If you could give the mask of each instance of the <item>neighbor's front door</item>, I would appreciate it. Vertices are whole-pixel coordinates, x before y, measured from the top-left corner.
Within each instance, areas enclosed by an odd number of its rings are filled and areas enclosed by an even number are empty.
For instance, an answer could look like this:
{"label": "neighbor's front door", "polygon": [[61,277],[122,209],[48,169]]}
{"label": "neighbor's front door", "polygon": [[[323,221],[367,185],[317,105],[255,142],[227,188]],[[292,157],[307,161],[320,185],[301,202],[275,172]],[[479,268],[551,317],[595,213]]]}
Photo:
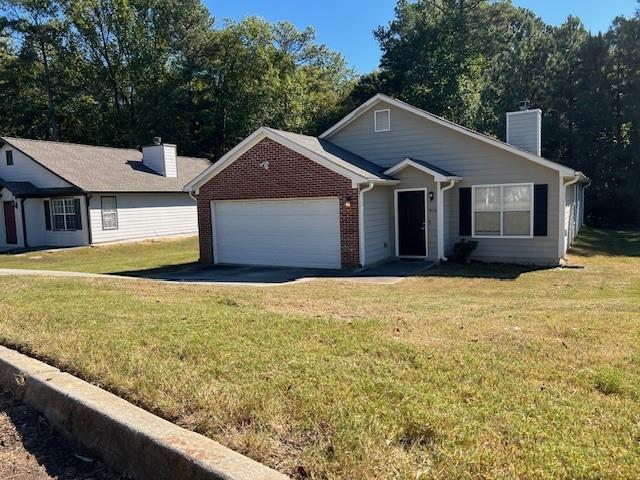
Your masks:
{"label": "neighbor's front door", "polygon": [[400,256],[423,257],[427,256],[426,239],[426,220],[425,197],[425,190],[413,190],[409,191],[397,191],[397,217],[398,239],[398,253]]}
{"label": "neighbor's front door", "polygon": [[15,211],[14,202],[4,202],[4,216],[5,222],[6,240],[7,244],[17,244],[17,235],[15,217]]}

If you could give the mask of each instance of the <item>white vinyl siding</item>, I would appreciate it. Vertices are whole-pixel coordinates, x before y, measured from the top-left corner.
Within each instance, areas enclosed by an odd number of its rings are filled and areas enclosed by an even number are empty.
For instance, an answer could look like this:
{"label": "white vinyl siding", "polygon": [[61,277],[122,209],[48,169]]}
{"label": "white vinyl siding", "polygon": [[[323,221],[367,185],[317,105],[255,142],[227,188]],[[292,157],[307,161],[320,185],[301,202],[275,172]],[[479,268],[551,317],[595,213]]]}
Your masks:
{"label": "white vinyl siding", "polygon": [[[3,160],[0,163],[0,178],[9,182],[29,182],[40,188],[53,188],[68,187],[72,185],[45,168],[21,152],[15,149],[6,143],[0,149],[0,156]],[[6,150],[11,150],[13,153],[12,157],[13,165],[7,165],[6,160]]]}
{"label": "white vinyl siding", "polygon": [[507,143],[539,156],[541,155],[541,143],[542,113],[539,109],[507,113]]}
{"label": "white vinyl siding", "polygon": [[[445,192],[445,205],[448,212],[445,216],[445,255],[451,255],[454,244],[459,240],[459,188],[482,184],[523,183],[548,184],[548,236],[523,239],[498,238],[494,239],[481,239],[473,257],[487,261],[545,264],[558,264],[559,188],[559,175],[556,171],[429,121],[381,101],[348,125],[326,139],[384,167],[390,167],[409,157],[428,162],[462,177],[463,181],[456,184],[454,188]],[[375,135],[372,111],[389,107],[393,121],[393,129],[385,135]],[[435,218],[429,222],[430,231],[435,233]],[[412,183],[410,187],[398,186],[396,188],[408,188],[418,186]],[[429,252],[435,252],[430,243]],[[430,210],[433,202],[429,202]]]}
{"label": "white vinyl siding", "polygon": [[212,202],[212,220],[214,240],[214,257],[217,263],[301,267],[330,268],[341,268],[339,210],[339,203],[337,198],[319,199],[227,201]]}
{"label": "white vinyl siding", "polygon": [[[106,193],[93,195],[90,200],[90,212],[93,243],[134,240],[185,234],[197,234],[197,212],[195,202],[185,193]],[[116,196],[118,219],[118,230],[103,230],[101,196]]]}
{"label": "white vinyl siding", "polygon": [[371,265],[381,261],[391,256],[392,252],[391,248],[392,244],[391,239],[392,234],[391,225],[389,219],[389,211],[394,209],[391,199],[392,188],[381,186],[376,186],[375,188],[363,194],[364,198],[363,207],[364,226],[365,260],[366,265]]}
{"label": "white vinyl siding", "polygon": [[[51,215],[51,230],[46,230],[45,219],[45,200],[49,201],[49,208],[51,212],[53,199],[26,199],[24,203],[27,234],[28,247],[68,247],[88,245],[88,228],[86,210],[86,200],[84,196],[74,197],[80,201],[80,216],[82,224],[78,230],[71,230],[67,231],[61,230],[57,231],[53,229],[53,215]],[[23,228],[19,225],[19,229]]]}

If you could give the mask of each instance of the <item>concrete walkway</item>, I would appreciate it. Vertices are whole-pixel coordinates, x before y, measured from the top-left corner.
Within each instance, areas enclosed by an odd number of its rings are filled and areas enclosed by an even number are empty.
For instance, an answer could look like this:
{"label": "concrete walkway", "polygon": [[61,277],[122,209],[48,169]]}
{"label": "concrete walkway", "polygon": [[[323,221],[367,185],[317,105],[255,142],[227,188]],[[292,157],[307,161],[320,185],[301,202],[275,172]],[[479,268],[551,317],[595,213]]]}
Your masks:
{"label": "concrete walkway", "polygon": [[377,284],[394,284],[408,277],[418,275],[434,265],[430,261],[410,261],[394,259],[378,266],[360,271],[327,270],[299,268],[243,266],[212,266],[190,265],[178,270],[141,271],[121,274],[101,274],[63,271],[18,269],[0,269],[0,276],[28,276],[74,278],[89,278],[130,281],[149,281],[195,285],[240,286],[266,287],[271,286],[281,286],[318,280],[343,281]]}

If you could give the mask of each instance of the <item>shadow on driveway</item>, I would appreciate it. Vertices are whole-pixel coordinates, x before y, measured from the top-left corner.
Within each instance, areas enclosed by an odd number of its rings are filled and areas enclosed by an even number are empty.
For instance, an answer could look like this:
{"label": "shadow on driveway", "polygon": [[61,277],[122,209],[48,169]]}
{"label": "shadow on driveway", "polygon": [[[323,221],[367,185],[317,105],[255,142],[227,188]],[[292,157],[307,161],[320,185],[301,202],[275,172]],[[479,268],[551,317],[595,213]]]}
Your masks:
{"label": "shadow on driveway", "polygon": [[429,261],[423,261],[394,259],[377,266],[358,271],[333,270],[306,268],[251,266],[227,265],[206,266],[195,263],[178,266],[145,270],[112,273],[115,275],[169,281],[182,282],[222,283],[237,284],[281,284],[311,279],[337,279],[376,283],[393,283],[407,277],[419,275],[434,264]]}

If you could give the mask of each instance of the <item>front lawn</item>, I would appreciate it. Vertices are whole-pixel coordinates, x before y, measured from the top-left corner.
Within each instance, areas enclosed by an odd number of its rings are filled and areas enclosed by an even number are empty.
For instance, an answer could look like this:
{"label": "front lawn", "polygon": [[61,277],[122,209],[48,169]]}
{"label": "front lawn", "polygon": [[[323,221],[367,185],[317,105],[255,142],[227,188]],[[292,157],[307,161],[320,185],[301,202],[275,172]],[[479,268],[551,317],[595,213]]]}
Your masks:
{"label": "front lawn", "polygon": [[0,281],[0,342],[49,360],[173,421],[206,435],[294,477],[320,479],[448,479],[457,478],[636,479],[640,470],[640,232],[585,231],[570,262],[585,267],[531,271],[514,267],[444,265],[393,286],[326,281],[271,288],[195,286],[101,280],[6,277]]}
{"label": "front lawn", "polygon": [[145,270],[167,269],[198,261],[198,241],[196,236],[171,239],[164,239],[75,248],[52,250],[30,251],[22,253],[0,253],[0,268],[19,269],[56,270],[95,273],[134,273]]}

